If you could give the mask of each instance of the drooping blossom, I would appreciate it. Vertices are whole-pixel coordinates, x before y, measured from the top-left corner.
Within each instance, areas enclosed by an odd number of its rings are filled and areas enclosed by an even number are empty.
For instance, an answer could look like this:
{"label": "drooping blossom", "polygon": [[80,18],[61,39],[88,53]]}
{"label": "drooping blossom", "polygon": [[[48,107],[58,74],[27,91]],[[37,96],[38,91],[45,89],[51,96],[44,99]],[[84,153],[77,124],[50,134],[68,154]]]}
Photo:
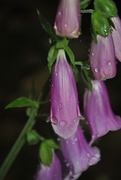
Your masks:
{"label": "drooping blossom", "polygon": [[40,169],[38,169],[38,171],[36,175],[35,180],[62,180],[62,177],[61,164],[57,156],[56,155],[55,153],[53,156],[53,160],[51,165],[50,167],[46,166],[43,164],[40,165]]}
{"label": "drooping blossom", "polygon": [[115,51],[115,55],[118,60],[121,61],[121,21],[119,17],[117,16],[110,19],[113,21],[115,28],[113,28],[112,33],[113,40],[114,44]]}
{"label": "drooping blossom", "polygon": [[64,138],[68,138],[74,134],[77,129],[77,128],[79,121],[80,118],[83,118],[81,114],[80,114],[78,98],[77,89],[75,80],[73,72],[71,67],[67,61],[64,50],[59,50],[57,57],[57,58],[53,71],[52,76],[51,91],[50,96],[51,100],[50,113],[50,120],[52,124],[54,130],[59,136]]}
{"label": "drooping blossom", "polygon": [[85,138],[82,130],[80,125],[79,124],[77,130],[74,135],[67,139],[60,138],[60,147],[61,149],[66,162],[65,161],[67,168],[68,166],[69,171],[68,175],[64,177],[64,180],[76,180],[82,173],[83,172],[88,169],[88,167],[96,164],[100,159],[100,152],[98,148],[97,147],[93,147],[89,146],[89,145]]}
{"label": "drooping blossom", "polygon": [[55,31],[58,36],[72,38],[77,38],[80,34],[80,3],[79,5],[80,1],[78,0],[60,0],[58,7],[58,8],[55,20],[54,27]]}
{"label": "drooping blossom", "polygon": [[84,106],[85,116],[88,122],[92,137],[92,142],[97,138],[102,136],[106,134],[110,131],[112,131],[117,130],[121,128],[121,118],[113,113],[111,107],[107,90],[105,85],[103,81],[97,80],[93,80],[92,83],[92,91],[86,89],[84,96]]}
{"label": "drooping blossom", "polygon": [[92,70],[94,78],[97,79],[102,80],[112,78],[116,75],[116,61],[115,57],[114,46],[111,34],[110,33],[108,37],[104,37],[99,35],[97,35],[97,43],[93,41],[92,42],[90,52],[89,58],[91,70]]}

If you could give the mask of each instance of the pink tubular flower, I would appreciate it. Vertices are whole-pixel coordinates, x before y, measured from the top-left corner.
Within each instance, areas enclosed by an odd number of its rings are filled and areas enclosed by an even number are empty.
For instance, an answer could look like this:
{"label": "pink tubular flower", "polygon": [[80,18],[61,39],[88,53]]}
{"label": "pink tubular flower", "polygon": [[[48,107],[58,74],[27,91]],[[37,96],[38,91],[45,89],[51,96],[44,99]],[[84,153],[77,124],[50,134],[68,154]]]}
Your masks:
{"label": "pink tubular flower", "polygon": [[55,132],[56,133],[61,137],[66,138],[68,138],[74,134],[77,128],[79,121],[80,117],[81,119],[82,117],[80,113],[78,101],[78,96],[77,91],[76,84],[73,72],[71,68],[66,59],[64,50],[59,50],[56,63],[54,67],[52,76],[51,93],[51,100],[50,119]]}
{"label": "pink tubular flower", "polygon": [[69,169],[69,173],[65,178],[64,180],[70,180],[68,179],[74,180],[75,178],[75,180],[81,175],[83,171],[87,170],[89,166],[94,165],[100,160],[100,152],[98,148],[89,146],[89,145],[86,140],[84,136],[83,132],[80,125],[79,125],[75,134],[71,137],[67,139],[60,138],[60,147],[62,151],[64,157],[66,161],[66,164]]}
{"label": "pink tubular flower", "polygon": [[121,21],[119,17],[113,17],[111,20],[113,21],[115,28],[116,29],[113,28],[112,34],[114,45],[115,51],[115,55],[118,60],[121,61]]}
{"label": "pink tubular flower", "polygon": [[114,115],[111,108],[107,91],[106,87],[103,81],[95,80],[93,80],[92,83],[92,91],[86,89],[84,97],[84,107],[85,115],[89,125],[91,131],[92,137],[92,142],[97,138],[102,136],[109,132],[107,131],[112,131],[117,130],[121,128],[121,118],[118,116]]}
{"label": "pink tubular flower", "polygon": [[62,180],[62,178],[61,165],[59,160],[57,156],[54,154],[53,156],[53,160],[51,166],[49,167],[42,164],[41,165],[41,166],[36,175],[35,179],[38,180]]}
{"label": "pink tubular flower", "polygon": [[79,2],[81,1],[77,0],[60,0],[56,16],[54,26],[55,31],[58,36],[72,38],[77,38],[80,34],[79,29],[80,31],[80,6]]}
{"label": "pink tubular flower", "polygon": [[97,35],[97,42],[96,44],[93,40],[92,42],[90,52],[90,57],[89,57],[91,69],[92,69],[93,75],[95,79],[99,79],[100,80],[112,78],[115,76],[116,72],[116,63],[114,51],[114,47],[112,37],[109,33],[109,36],[105,38],[99,35]]}

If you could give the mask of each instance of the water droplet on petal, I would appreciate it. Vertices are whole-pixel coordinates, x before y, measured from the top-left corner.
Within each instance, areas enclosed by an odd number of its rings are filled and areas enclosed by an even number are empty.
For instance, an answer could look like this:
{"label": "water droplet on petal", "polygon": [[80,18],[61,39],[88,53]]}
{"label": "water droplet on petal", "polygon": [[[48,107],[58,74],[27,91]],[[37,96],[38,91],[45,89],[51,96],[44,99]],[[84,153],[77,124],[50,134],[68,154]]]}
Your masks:
{"label": "water droplet on petal", "polygon": [[50,118],[48,117],[46,120],[47,123],[50,122]]}
{"label": "water droplet on petal", "polygon": [[91,154],[87,153],[87,157],[90,157],[90,155]]}
{"label": "water droplet on petal", "polygon": [[99,72],[99,68],[96,67],[94,70],[97,74]]}
{"label": "water droplet on petal", "polygon": [[111,70],[109,70],[108,73],[109,75],[111,72]]}
{"label": "water droplet on petal", "polygon": [[111,65],[111,61],[109,61],[108,63],[109,67]]}
{"label": "water droplet on petal", "polygon": [[51,120],[52,123],[54,124],[58,124],[58,119],[57,121],[56,117],[52,117]]}
{"label": "water droplet on petal", "polygon": [[66,163],[66,166],[69,167],[71,165],[68,163]]}
{"label": "water droplet on petal", "polygon": [[60,138],[57,138],[57,141],[60,141]]}
{"label": "water droplet on petal", "polygon": [[61,16],[62,14],[61,10],[60,12],[59,10],[58,15]]}
{"label": "water droplet on petal", "polygon": [[91,55],[94,56],[94,53],[92,51]]}
{"label": "water droplet on petal", "polygon": [[63,126],[64,126],[68,123],[66,121],[62,120],[61,122],[60,120],[60,125]]}
{"label": "water droplet on petal", "polygon": [[73,140],[77,141],[77,138],[76,138]]}
{"label": "water droplet on petal", "polygon": [[66,141],[67,145],[69,142],[70,141]]}
{"label": "water droplet on petal", "polygon": [[63,26],[67,27],[67,24],[66,24]]}

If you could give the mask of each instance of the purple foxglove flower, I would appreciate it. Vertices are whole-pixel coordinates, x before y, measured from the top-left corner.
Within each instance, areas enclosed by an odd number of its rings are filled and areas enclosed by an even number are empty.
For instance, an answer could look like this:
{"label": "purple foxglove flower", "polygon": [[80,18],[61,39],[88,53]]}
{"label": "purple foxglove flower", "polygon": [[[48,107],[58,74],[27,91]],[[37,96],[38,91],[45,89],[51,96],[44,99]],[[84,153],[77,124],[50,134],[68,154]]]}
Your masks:
{"label": "purple foxglove flower", "polygon": [[53,160],[51,166],[49,167],[42,164],[41,165],[41,166],[36,175],[35,179],[38,180],[62,180],[62,179],[61,164],[57,156],[54,154],[53,156]]}
{"label": "purple foxglove flower", "polygon": [[113,17],[111,20],[113,21],[115,28],[116,29],[113,28],[112,34],[114,45],[115,51],[115,55],[118,60],[121,61],[121,21],[119,17]]}
{"label": "purple foxglove flower", "polygon": [[97,80],[93,80],[92,83],[92,91],[86,89],[84,96],[84,107],[85,115],[89,125],[91,131],[92,137],[92,142],[97,138],[102,136],[111,131],[117,130],[121,128],[121,118],[118,116],[114,115],[114,113],[113,113],[110,105],[108,93],[105,85],[103,81]]}
{"label": "purple foxglove flower", "polygon": [[76,132],[74,135],[67,139],[60,138],[60,147],[62,151],[64,157],[66,161],[66,164],[69,169],[69,174],[63,179],[65,180],[69,180],[69,179],[73,180],[78,178],[82,173],[83,172],[88,169],[89,166],[94,165],[100,160],[100,152],[98,148],[97,147],[93,147],[89,146],[89,145],[86,140],[84,136],[83,132],[80,125],[79,124]]}
{"label": "purple foxglove flower", "polygon": [[90,55],[89,60],[90,58],[90,64],[93,74],[94,78],[97,79],[101,80],[106,79],[113,78],[115,76],[116,72],[116,63],[114,51],[114,47],[112,37],[109,33],[109,36],[105,38],[103,36],[97,35],[97,42],[96,44],[93,40],[92,42],[90,51]]}
{"label": "purple foxglove flower", "polygon": [[80,31],[80,3],[79,5],[80,1],[78,0],[60,0],[56,16],[54,26],[55,31],[58,36],[72,38],[78,38],[78,37],[80,34],[79,29]]}
{"label": "purple foxglove flower", "polygon": [[66,59],[64,50],[59,50],[56,63],[54,67],[52,76],[51,93],[51,103],[50,116],[50,120],[54,129],[55,133],[64,138],[68,138],[74,134],[77,128],[79,121],[80,118],[83,118],[80,113],[78,101],[78,97],[75,79],[74,76],[72,69],[68,63]]}

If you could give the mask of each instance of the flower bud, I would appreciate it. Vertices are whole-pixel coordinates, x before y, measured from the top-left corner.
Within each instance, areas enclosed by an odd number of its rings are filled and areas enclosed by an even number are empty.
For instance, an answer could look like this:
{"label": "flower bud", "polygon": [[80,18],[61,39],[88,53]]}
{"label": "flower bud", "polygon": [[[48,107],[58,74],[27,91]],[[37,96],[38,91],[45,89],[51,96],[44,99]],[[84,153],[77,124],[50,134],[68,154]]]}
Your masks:
{"label": "flower bud", "polygon": [[55,31],[58,36],[72,38],[78,38],[78,37],[80,34],[80,3],[79,5],[80,1],[78,0],[60,0],[56,16],[54,26]]}
{"label": "flower bud", "polygon": [[116,72],[116,61],[114,51],[114,47],[112,37],[109,33],[109,36],[105,38],[99,35],[97,37],[97,43],[96,43],[93,41],[92,40],[91,46],[89,58],[91,70],[92,70],[94,78],[97,79],[102,80],[112,78],[115,76]]}

